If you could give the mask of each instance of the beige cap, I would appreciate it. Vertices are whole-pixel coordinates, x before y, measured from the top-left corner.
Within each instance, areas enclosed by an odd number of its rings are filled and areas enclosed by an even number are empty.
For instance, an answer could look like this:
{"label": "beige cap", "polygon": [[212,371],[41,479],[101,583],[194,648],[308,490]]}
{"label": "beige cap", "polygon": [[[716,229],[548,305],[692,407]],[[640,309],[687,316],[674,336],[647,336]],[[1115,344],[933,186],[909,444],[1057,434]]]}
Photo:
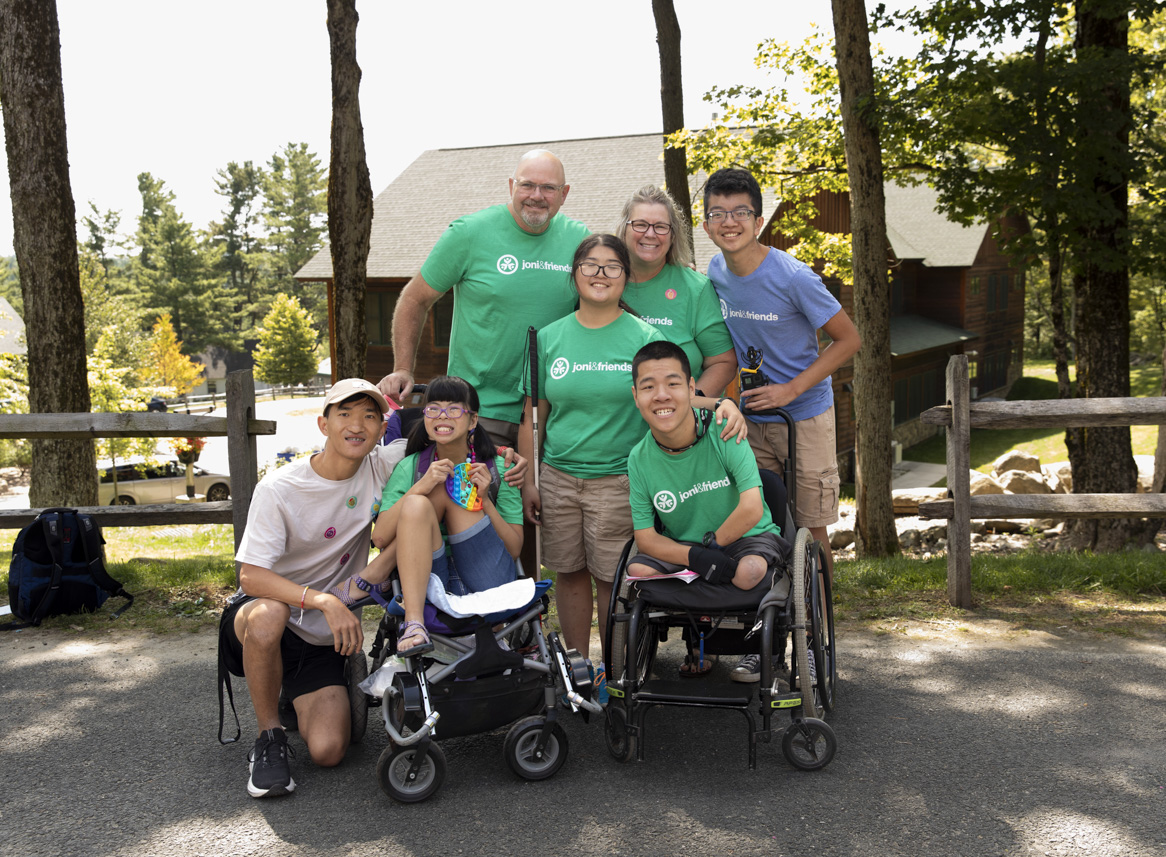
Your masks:
{"label": "beige cap", "polygon": [[325,397],[324,404],[325,411],[330,405],[338,403],[357,395],[366,395],[373,399],[382,413],[389,411],[390,407],[385,397],[374,384],[364,379],[358,378],[348,378],[339,381],[330,388]]}

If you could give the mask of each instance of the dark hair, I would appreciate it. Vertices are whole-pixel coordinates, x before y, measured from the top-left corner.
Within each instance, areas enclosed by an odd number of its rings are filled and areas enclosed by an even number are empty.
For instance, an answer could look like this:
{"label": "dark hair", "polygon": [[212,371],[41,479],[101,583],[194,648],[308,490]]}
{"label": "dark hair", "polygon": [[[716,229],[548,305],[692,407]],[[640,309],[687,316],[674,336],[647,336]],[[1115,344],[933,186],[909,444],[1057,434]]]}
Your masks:
{"label": "dark hair", "polygon": [[744,192],[750,196],[751,205],[755,216],[762,216],[763,212],[760,186],[752,173],[745,169],[739,168],[723,168],[713,173],[705,183],[703,200],[706,216],[708,211],[709,199],[713,194],[725,196]]}
{"label": "dark hair", "polygon": [[686,381],[691,379],[691,367],[689,359],[683,349],[675,343],[665,340],[659,340],[648,343],[640,348],[633,358],[631,371],[634,385],[638,380],[638,369],[642,363],[652,360],[675,359],[679,361]]}
{"label": "dark hair", "polygon": [[661,205],[667,210],[669,223],[672,232],[670,245],[665,258],[666,263],[688,268],[693,260],[690,244],[690,235],[691,225],[684,216],[679,206],[668,192],[653,185],[646,185],[634,193],[626,203],[621,211],[616,231],[620,235],[626,235],[633,209],[638,205]]}
{"label": "dark hair", "polygon": [[[453,402],[465,405],[471,413],[477,414],[480,407],[479,397],[474,387],[462,378],[455,376],[438,376],[428,382],[424,404],[439,401]],[[472,436],[475,455],[477,460],[483,462],[492,461],[497,452],[495,444],[483,427],[479,424],[474,430]],[[405,454],[410,455],[421,451],[435,443],[427,434],[423,415],[415,423],[410,433],[406,448]]]}
{"label": "dark hair", "polygon": [[[612,250],[617,256],[619,263],[624,267],[625,285],[630,277],[631,270],[630,257],[626,246],[620,237],[606,233],[594,233],[585,238],[578,246],[573,257],[569,278],[572,288],[577,292],[575,281],[575,275],[578,268],[585,260],[587,255],[595,248],[601,246]],[[621,298],[618,305],[627,313],[639,316]],[[580,305],[577,299],[576,308]]]}
{"label": "dark hair", "polygon": [[371,396],[366,393],[356,393],[346,398],[339,402],[332,403],[325,407],[323,415],[326,419],[330,411],[333,407],[350,407],[360,400],[366,400],[371,404],[379,411],[381,411],[381,405]]}

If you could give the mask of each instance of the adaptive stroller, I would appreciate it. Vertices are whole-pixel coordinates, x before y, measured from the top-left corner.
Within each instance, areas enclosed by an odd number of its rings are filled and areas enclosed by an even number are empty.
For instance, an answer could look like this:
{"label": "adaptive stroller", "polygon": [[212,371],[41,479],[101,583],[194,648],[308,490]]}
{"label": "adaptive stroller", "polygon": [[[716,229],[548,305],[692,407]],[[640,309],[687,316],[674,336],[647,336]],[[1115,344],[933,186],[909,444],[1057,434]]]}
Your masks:
{"label": "adaptive stroller", "polygon": [[[598,713],[603,710],[592,700],[592,680],[586,659],[575,650],[565,650],[556,633],[544,634],[541,621],[548,609],[550,581],[534,583],[534,596],[526,605],[504,612],[458,619],[427,603],[425,622],[436,648],[429,653],[404,659],[405,669],[395,673],[381,703],[384,722],[391,741],[378,760],[377,775],[383,791],[400,802],[420,802],[435,794],[442,784],[446,768],[445,754],[434,739],[479,734],[513,723],[504,740],[504,754],[511,771],[526,780],[541,780],[553,776],[567,760],[568,738],[558,720],[561,702],[573,712]],[[382,619],[370,654],[374,674],[395,652],[398,628],[404,614],[396,599]],[[394,591],[399,600],[399,583],[394,579]]]}
{"label": "adaptive stroller", "polygon": [[[544,634],[541,618],[548,612],[551,581],[512,583],[477,595],[487,596],[517,587],[527,595],[485,615],[456,616],[427,602],[424,622],[434,645],[433,651],[403,659],[403,668],[395,672],[383,696],[365,698],[368,704],[380,705],[390,743],[378,760],[377,775],[382,789],[396,800],[409,803],[426,800],[440,788],[446,772],[445,754],[434,739],[478,734],[511,724],[502,748],[510,769],[527,781],[552,777],[567,760],[568,738],[557,718],[561,707],[584,715],[603,711],[592,699],[593,683],[587,660],[575,650],[566,650],[556,633]],[[392,577],[394,598],[381,621],[370,653],[373,675],[395,654],[399,629],[404,619],[399,578]],[[419,415],[419,407],[401,410],[402,434]]]}
{"label": "adaptive stroller", "polygon": [[[755,768],[757,741],[769,742],[774,733],[772,720],[777,711],[788,711],[792,720],[782,736],[782,753],[794,767],[809,771],[827,766],[834,754],[837,742],[832,728],[820,718],[834,707],[836,664],[831,590],[822,549],[805,528],[798,530],[787,562],[771,570],[761,585],[747,592],[725,585],[714,586],[699,579],[687,584],[679,581],[629,578],[626,571],[634,543],[626,545],[615,578],[607,627],[608,649],[605,653],[610,701],[605,712],[605,738],[609,751],[618,761],[644,760],[645,714],[654,706],[715,708],[742,712],[748,723],[748,764]],[[659,643],[666,640],[670,628],[680,628],[690,651],[715,654],[761,653],[760,685],[734,685],[692,680],[665,680],[651,677]],[[784,482],[775,474],[762,470],[764,498],[784,536],[795,529],[785,486],[797,486],[792,456],[784,462]],[[788,688],[781,687],[772,662],[783,660],[789,633],[794,641]],[[783,409],[778,411],[789,427],[789,448],[795,449],[795,423]]]}

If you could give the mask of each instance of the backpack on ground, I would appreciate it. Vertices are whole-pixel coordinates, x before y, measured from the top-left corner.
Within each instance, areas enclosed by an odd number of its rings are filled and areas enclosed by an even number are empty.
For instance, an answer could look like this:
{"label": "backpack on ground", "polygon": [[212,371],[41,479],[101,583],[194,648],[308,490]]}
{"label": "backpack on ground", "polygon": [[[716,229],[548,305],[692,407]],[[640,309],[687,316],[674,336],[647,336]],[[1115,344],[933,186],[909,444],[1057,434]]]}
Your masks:
{"label": "backpack on ground", "polygon": [[133,597],[106,571],[101,528],[92,517],[69,508],[55,508],[42,511],[33,522],[19,532],[14,544],[8,580],[8,591],[11,610],[18,621],[0,627],[2,631],[40,625],[43,619],[49,616],[96,611],[111,594],[128,600],[111,618],[117,618],[133,604]]}

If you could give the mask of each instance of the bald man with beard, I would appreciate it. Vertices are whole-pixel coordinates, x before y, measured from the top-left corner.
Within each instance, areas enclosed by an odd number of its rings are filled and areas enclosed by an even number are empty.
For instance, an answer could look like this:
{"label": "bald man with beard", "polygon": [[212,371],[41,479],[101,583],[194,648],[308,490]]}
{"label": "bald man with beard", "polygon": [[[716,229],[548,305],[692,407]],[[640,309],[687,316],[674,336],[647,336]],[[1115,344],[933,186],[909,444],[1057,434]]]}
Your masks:
{"label": "bald man with beard", "polygon": [[453,289],[454,309],[447,373],[464,378],[477,390],[482,403],[478,421],[499,446],[515,446],[522,407],[519,382],[526,353],[526,332],[531,325],[537,329],[572,312],[576,298],[570,284],[570,263],[577,245],[590,232],[585,225],[558,213],[570,190],[561,161],[550,151],[536,149],[523,155],[509,181],[510,200],[458,219],[444,231],[418,274],[403,288],[393,319],[394,371],[380,381],[380,391],[398,400],[413,388],[417,346],[422,326],[431,306],[445,293]]}

